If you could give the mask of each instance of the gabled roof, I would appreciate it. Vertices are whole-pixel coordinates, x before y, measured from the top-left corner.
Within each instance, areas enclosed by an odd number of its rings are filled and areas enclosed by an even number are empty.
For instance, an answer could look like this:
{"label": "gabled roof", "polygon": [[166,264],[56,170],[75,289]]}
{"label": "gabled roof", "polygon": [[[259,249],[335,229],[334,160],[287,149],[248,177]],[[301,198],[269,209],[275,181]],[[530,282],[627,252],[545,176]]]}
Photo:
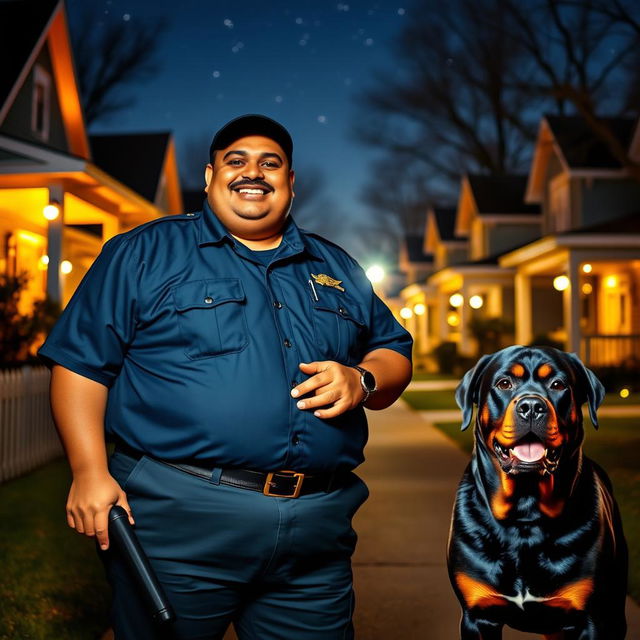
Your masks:
{"label": "gabled roof", "polygon": [[640,234],[640,210],[636,213],[590,226],[559,233],[558,237],[567,236],[574,236],[577,234],[617,235],[622,234]]}
{"label": "gabled roof", "polygon": [[423,250],[426,253],[434,253],[439,243],[454,243],[459,244],[466,243],[467,238],[456,235],[455,230],[456,209],[449,207],[430,207],[427,213],[427,219]]}
{"label": "gabled roof", "polygon": [[[555,116],[547,115],[545,118],[557,143],[559,149],[569,167],[578,169],[582,168],[597,169],[621,169],[621,163],[614,158],[605,142],[599,139],[592,131],[582,117],[576,116]],[[601,119],[609,128],[614,136],[625,149],[629,149],[635,128],[636,118],[616,118],[609,117]]]}
{"label": "gabled roof", "polygon": [[540,214],[540,206],[524,203],[524,197],[527,181],[527,175],[490,176],[486,175],[468,175],[467,179],[479,214]]}
{"label": "gabled roof", "polygon": [[90,135],[90,142],[94,163],[104,171],[125,184],[151,202],[155,202],[160,181],[171,136],[170,132],[140,133],[108,135]]}
{"label": "gabled roof", "polygon": [[[555,152],[564,170],[573,175],[592,175],[596,173],[607,175],[620,175],[624,169],[614,157],[605,142],[601,141],[580,116],[558,116],[546,115],[540,123],[525,199],[529,203],[542,202],[548,164]],[[633,154],[633,143],[638,140],[638,120],[634,118],[621,118],[603,117],[602,121],[607,124],[614,136],[623,147]]]}
{"label": "gabled roof", "polygon": [[431,263],[433,259],[432,253],[424,253],[424,234],[411,234],[404,237],[404,244],[408,261],[412,263]]}
{"label": "gabled roof", "polygon": [[7,0],[0,3],[0,48],[2,63],[0,67],[0,107],[4,105],[19,79],[33,52],[45,34],[45,29],[51,21],[53,12],[60,0]]}

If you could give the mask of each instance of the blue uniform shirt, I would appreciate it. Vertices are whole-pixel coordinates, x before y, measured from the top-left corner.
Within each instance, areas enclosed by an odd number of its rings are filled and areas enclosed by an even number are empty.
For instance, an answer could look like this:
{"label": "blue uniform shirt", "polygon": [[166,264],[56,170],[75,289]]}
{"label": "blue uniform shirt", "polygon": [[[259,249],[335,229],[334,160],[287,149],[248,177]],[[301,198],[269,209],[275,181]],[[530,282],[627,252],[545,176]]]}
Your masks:
{"label": "blue uniform shirt", "polygon": [[[212,459],[220,466],[265,470],[288,469],[317,472],[356,467],[362,461],[368,431],[362,407],[326,421],[315,417],[312,411],[299,410],[289,391],[307,377],[299,370],[298,363],[332,359],[344,364],[358,364],[366,353],[381,347],[395,350],[410,359],[412,339],[373,291],[360,266],[340,248],[316,235],[300,230],[291,219],[287,221],[282,242],[266,266],[245,246],[233,239],[206,204],[202,212],[162,218],[111,239],[104,247],[39,352],[47,363],[55,363],[109,387],[105,425],[107,436],[164,460]],[[322,285],[312,277],[325,275],[341,282],[338,286]]]}

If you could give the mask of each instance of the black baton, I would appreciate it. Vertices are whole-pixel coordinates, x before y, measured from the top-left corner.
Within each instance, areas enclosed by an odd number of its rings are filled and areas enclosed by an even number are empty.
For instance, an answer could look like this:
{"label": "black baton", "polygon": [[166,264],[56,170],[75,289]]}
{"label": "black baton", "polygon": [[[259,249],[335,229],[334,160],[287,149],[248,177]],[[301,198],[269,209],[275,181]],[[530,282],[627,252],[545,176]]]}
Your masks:
{"label": "black baton", "polygon": [[174,612],[129,522],[128,515],[123,507],[116,505],[111,508],[109,515],[109,538],[124,561],[129,571],[141,590],[145,601],[153,617],[157,622],[166,623],[175,619]]}

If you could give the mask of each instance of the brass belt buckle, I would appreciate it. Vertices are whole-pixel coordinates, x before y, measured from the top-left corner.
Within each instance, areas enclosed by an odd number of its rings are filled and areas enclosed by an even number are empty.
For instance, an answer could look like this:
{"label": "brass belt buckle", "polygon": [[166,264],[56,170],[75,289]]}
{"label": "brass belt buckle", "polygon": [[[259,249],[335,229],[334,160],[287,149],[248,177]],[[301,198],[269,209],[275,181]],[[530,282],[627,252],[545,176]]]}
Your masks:
{"label": "brass belt buckle", "polygon": [[[267,496],[290,498],[297,498],[300,493],[305,474],[287,470],[268,473],[263,489],[263,494]],[[289,475],[297,480],[292,494],[285,494],[275,493],[271,491],[271,484],[274,475]]]}

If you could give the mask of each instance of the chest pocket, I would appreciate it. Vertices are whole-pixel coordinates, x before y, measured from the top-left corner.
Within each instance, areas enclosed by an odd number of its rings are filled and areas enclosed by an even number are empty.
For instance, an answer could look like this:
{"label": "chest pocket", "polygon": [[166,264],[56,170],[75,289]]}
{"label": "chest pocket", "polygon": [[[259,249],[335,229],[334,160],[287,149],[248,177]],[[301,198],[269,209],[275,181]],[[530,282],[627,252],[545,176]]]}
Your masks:
{"label": "chest pocket", "polygon": [[175,286],[172,290],[179,325],[187,358],[196,359],[238,352],[247,346],[249,339],[244,307],[245,303],[245,294],[240,280],[233,278],[192,281]]}
{"label": "chest pocket", "polygon": [[356,301],[344,292],[316,285],[318,300],[312,300],[313,308],[313,323],[317,346],[321,353],[321,358],[334,360],[344,363],[361,355],[364,347],[366,335],[366,325],[363,313]]}

